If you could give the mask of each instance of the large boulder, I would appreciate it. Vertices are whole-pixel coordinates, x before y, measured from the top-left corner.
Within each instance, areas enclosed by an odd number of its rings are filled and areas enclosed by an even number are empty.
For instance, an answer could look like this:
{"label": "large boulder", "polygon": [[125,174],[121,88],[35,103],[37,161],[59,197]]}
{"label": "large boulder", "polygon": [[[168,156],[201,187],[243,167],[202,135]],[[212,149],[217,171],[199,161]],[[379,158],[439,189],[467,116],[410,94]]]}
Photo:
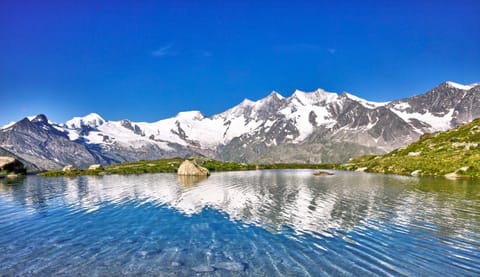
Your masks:
{"label": "large boulder", "polygon": [[186,160],[179,166],[178,171],[177,170],[178,175],[189,176],[206,176],[210,175],[210,174],[209,170],[197,164],[196,162],[188,160]]}
{"label": "large boulder", "polygon": [[27,171],[26,170],[23,163],[16,159],[12,157],[0,156],[0,171],[4,171],[16,173],[24,173]]}
{"label": "large boulder", "polygon": [[103,169],[103,166],[99,164],[93,164],[89,166],[88,169],[89,170],[98,170]]}
{"label": "large boulder", "polygon": [[72,165],[65,165],[67,166],[63,167],[62,171],[65,172],[71,172],[79,170],[74,166]]}

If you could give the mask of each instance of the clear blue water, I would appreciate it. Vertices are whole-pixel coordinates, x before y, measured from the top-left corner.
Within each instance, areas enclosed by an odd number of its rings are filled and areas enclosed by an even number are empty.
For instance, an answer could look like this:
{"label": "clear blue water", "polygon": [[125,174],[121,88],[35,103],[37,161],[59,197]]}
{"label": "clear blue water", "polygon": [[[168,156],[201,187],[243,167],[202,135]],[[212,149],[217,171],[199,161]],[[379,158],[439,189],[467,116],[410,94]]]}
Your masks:
{"label": "clear blue water", "polygon": [[0,184],[0,276],[108,276],[131,275],[164,276],[428,276],[480,276],[480,183],[473,181],[450,181],[442,179],[412,178],[337,171],[335,176],[315,177],[310,170],[281,170],[242,172],[216,173],[206,180],[179,179],[174,174],[148,174],[137,176],[117,176],[66,178],[49,178],[29,177],[15,184]]}

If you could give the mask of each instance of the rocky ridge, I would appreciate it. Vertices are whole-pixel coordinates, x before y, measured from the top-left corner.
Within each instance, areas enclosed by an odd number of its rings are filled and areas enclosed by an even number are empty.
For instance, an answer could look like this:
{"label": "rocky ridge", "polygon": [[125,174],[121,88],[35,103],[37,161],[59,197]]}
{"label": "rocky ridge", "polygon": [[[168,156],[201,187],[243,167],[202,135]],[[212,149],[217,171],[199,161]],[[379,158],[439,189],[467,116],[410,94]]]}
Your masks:
{"label": "rocky ridge", "polygon": [[238,105],[212,117],[206,117],[200,111],[181,112],[174,117],[150,123],[126,120],[109,121],[94,113],[58,124],[50,121],[43,115],[24,119],[0,129],[0,147],[27,161],[46,169],[61,168],[68,163],[84,169],[91,164],[109,164],[118,162],[198,155],[225,160],[244,162],[306,162],[313,163],[342,162],[354,156],[370,153],[384,153],[417,140],[422,134],[446,130],[480,117],[480,84],[462,85],[451,82],[445,82],[424,94],[384,103],[371,102],[346,93],[337,94],[319,89],[310,93],[297,90],[290,97],[285,97],[274,91],[266,97],[257,101],[245,100]]}

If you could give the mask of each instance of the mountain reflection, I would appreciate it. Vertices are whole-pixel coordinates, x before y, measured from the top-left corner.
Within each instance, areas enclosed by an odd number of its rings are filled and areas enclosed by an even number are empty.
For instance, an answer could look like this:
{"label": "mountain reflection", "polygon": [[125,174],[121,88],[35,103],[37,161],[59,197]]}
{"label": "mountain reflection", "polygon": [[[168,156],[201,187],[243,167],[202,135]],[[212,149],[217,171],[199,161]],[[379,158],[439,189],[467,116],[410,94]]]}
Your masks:
{"label": "mountain reflection", "polygon": [[402,177],[348,172],[336,172],[335,176],[315,177],[310,170],[284,170],[282,171],[260,171],[215,173],[208,178],[180,178],[173,174],[147,174],[136,176],[123,176],[115,175],[99,177],[61,178],[50,178],[28,177],[16,185],[0,184],[0,200],[31,207],[41,213],[48,209],[59,205],[63,205],[86,212],[93,212],[109,204],[118,205],[133,203],[137,205],[152,203],[156,205],[166,205],[186,215],[200,213],[206,206],[227,214],[231,219],[260,225],[274,231],[286,226],[290,227],[300,232],[317,233],[329,236],[333,230],[347,231],[367,225],[374,227],[381,222],[388,221],[399,226],[415,226],[423,228],[434,225],[437,232],[448,234],[459,234],[463,230],[480,230],[480,186],[472,181],[453,181],[438,179]]}

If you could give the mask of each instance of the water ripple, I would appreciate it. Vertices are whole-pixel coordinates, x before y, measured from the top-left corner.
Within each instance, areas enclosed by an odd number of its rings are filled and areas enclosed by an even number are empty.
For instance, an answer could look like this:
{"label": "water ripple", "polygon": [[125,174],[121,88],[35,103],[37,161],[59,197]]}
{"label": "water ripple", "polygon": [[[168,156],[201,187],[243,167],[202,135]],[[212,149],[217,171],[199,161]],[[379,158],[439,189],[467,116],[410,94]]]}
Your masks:
{"label": "water ripple", "polygon": [[139,275],[190,276],[194,274],[209,276],[366,276],[456,275],[475,276],[480,275],[480,186],[474,182],[337,172],[335,176],[324,178],[314,177],[309,170],[238,172],[214,174],[208,179],[179,178],[171,174],[66,178],[45,178],[29,177],[16,186],[0,185],[0,275],[31,275],[46,276]]}

